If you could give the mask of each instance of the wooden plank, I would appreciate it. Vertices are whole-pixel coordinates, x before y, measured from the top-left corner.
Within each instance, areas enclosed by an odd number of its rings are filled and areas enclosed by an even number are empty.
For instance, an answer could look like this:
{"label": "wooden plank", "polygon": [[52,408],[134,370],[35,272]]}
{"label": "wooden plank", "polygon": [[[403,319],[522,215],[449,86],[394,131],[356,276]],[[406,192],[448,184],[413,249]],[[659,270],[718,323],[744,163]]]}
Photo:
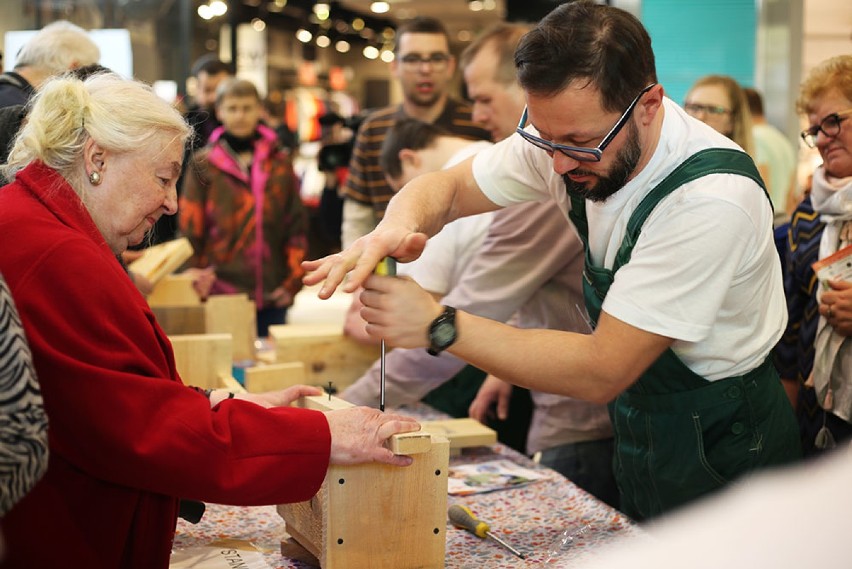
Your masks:
{"label": "wooden plank", "polygon": [[380,356],[380,347],[363,345],[345,336],[339,324],[287,324],[279,326],[271,326],[269,334],[274,343],[277,362],[302,361],[305,365],[307,374],[306,383],[313,385],[325,386],[331,381],[337,389],[341,390],[350,385],[362,375]]}
{"label": "wooden plank", "polygon": [[206,312],[204,304],[195,306],[152,306],[151,309],[164,332],[170,336],[193,334],[204,334],[206,331]]}
{"label": "wooden plank", "polygon": [[193,250],[187,238],[180,238],[145,249],[143,255],[128,266],[129,270],[143,276],[154,284],[167,275],[175,271],[188,259],[192,256]]}
{"label": "wooden plank", "polygon": [[460,418],[445,420],[425,421],[421,422],[422,430],[445,437],[449,440],[450,448],[453,450],[477,446],[490,446],[497,442],[497,432],[471,418]]}
{"label": "wooden plank", "polygon": [[202,304],[198,294],[193,287],[193,278],[189,275],[184,274],[174,275],[164,276],[154,287],[152,291],[146,298],[149,306],[197,306]]}
{"label": "wooden plank", "polygon": [[231,345],[231,336],[226,334],[200,334],[196,335],[182,335],[170,337],[178,373],[185,384],[202,388],[223,388],[220,378],[231,377],[232,366]]}
{"label": "wooden plank", "polygon": [[249,300],[247,294],[233,294],[229,295],[210,295],[205,304],[205,333],[230,333],[233,339],[233,357],[234,361],[253,360],[255,353],[256,327],[256,309],[254,303]]}
{"label": "wooden plank", "polygon": [[288,363],[253,366],[244,369],[244,386],[250,392],[259,393],[269,391],[284,389],[291,386],[306,383],[306,374],[304,364],[300,362],[288,362]]}
{"label": "wooden plank", "polygon": [[417,432],[398,434],[391,437],[386,445],[395,455],[412,455],[427,452],[430,450],[432,442],[430,433],[422,430]]}

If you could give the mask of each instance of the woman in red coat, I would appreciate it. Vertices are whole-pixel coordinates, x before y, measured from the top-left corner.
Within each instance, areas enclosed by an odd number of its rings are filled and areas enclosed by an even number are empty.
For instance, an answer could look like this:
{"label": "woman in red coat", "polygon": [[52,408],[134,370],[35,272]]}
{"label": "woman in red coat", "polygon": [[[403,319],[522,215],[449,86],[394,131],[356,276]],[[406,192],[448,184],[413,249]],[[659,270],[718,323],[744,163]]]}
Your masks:
{"label": "woman in red coat", "polygon": [[316,394],[317,389],[303,386],[264,394],[241,394],[231,399],[223,390],[207,395],[183,385],[178,376],[170,343],[115,256],[142,240],[160,216],[174,214],[177,207],[175,186],[189,129],[179,114],[144,85],[105,73],[84,81],[68,78],[55,79],[42,88],[10,155],[6,173],[14,182],[0,190],[0,270],[6,277],[29,339],[49,421],[50,464],[43,479],[1,521],[7,542],[7,567],[167,568],[179,498],[245,505],[268,504],[306,500],[320,487],[329,463],[384,462],[397,465],[410,464],[410,458],[395,456],[381,445],[390,435],[419,428],[413,420],[360,407],[325,413],[287,407],[300,394]]}

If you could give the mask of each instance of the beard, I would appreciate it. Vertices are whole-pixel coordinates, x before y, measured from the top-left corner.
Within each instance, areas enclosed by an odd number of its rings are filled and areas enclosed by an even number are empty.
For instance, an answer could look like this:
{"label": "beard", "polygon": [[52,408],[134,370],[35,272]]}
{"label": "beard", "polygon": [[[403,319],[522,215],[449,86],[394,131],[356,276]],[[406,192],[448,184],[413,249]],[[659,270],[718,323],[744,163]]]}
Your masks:
{"label": "beard", "polygon": [[575,193],[593,202],[604,202],[612,195],[623,187],[634,171],[641,157],[641,147],[639,141],[638,130],[631,120],[627,125],[628,135],[626,143],[618,152],[613,164],[605,175],[577,168],[570,173],[574,175],[592,176],[597,178],[597,183],[590,187],[586,183],[572,181],[566,174],[562,176],[568,191]]}

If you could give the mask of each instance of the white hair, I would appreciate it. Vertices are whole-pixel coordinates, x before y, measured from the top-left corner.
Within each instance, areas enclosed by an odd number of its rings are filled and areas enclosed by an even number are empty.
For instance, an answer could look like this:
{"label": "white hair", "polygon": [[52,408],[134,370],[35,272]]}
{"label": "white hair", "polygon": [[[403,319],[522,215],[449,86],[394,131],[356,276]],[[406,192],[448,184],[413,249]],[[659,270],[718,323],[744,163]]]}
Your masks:
{"label": "white hair", "polygon": [[39,160],[59,173],[76,189],[82,188],[81,179],[83,152],[86,141],[90,138],[106,149],[119,153],[131,152],[142,147],[159,135],[171,135],[185,143],[190,133],[190,128],[179,111],[157,96],[149,86],[138,81],[125,79],[113,73],[99,73],[83,81],[67,75],[48,80],[35,95],[26,123],[15,138],[15,142],[3,171],[8,180],[34,160]]}
{"label": "white hair", "polygon": [[47,25],[35,34],[21,49],[17,55],[15,68],[27,66],[42,70],[50,75],[55,75],[76,68],[98,63],[100,56],[100,50],[85,30],[65,20],[60,20]]}

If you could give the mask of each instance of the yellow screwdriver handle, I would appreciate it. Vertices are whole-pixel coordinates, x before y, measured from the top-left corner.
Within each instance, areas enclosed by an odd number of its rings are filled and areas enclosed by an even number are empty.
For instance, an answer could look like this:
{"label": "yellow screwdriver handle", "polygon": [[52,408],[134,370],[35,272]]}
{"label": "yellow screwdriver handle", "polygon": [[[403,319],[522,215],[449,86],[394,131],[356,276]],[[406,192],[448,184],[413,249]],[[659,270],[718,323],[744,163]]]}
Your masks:
{"label": "yellow screwdriver handle", "polygon": [[456,527],[468,530],[475,535],[481,538],[486,538],[490,528],[488,524],[480,520],[473,514],[471,510],[464,506],[460,505],[452,505],[447,512],[450,520]]}
{"label": "yellow screwdriver handle", "polygon": [[385,276],[396,276],[396,260],[391,257],[385,257],[376,267],[374,273],[378,275]]}

